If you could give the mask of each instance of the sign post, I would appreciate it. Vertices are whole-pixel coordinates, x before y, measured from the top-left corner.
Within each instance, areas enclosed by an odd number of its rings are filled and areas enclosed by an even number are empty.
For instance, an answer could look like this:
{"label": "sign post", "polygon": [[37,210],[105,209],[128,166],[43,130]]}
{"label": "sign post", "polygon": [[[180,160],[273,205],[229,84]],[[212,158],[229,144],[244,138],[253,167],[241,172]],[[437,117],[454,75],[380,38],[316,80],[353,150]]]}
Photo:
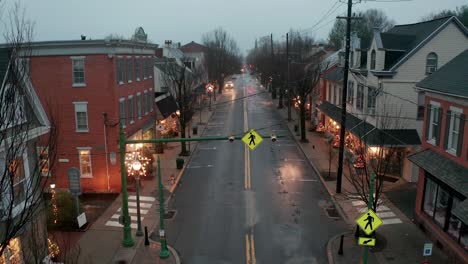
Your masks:
{"label": "sign post", "polygon": [[75,200],[76,213],[76,217],[80,216],[79,200],[78,196],[82,194],[81,193],[80,170],[75,167],[71,167],[67,172],[69,181],[69,188],[70,192],[74,198]]}

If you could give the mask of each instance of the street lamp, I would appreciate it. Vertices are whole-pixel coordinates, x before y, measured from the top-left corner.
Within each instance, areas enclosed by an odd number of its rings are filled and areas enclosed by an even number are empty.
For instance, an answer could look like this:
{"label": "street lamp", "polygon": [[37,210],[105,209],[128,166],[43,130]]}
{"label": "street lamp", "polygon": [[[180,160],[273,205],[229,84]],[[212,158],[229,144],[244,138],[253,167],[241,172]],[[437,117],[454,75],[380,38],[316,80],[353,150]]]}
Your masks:
{"label": "street lamp", "polygon": [[121,181],[122,193],[122,205],[123,235],[124,235],[122,243],[124,247],[132,247],[134,244],[131,234],[130,219],[128,207],[127,181],[126,177],[125,160],[125,151],[126,147],[124,130],[123,129],[122,124],[120,124],[119,133],[119,137],[120,159]]}
{"label": "street lamp", "polygon": [[213,92],[213,87],[214,86],[210,85],[207,87],[207,91],[209,95],[209,111],[213,110],[211,108],[211,99]]}
{"label": "street lamp", "polygon": [[142,167],[141,163],[138,159],[138,154],[139,153],[135,152],[134,157],[134,159],[132,163],[133,174],[136,181],[136,192],[137,212],[137,227],[136,236],[142,236],[143,234],[141,224],[140,202],[140,175],[140,171]]}
{"label": "street lamp", "polygon": [[160,216],[160,227],[159,231],[161,247],[160,253],[159,255],[161,259],[165,259],[168,258],[170,254],[167,247],[167,243],[165,234],[164,219],[165,214],[164,203],[163,184],[162,186],[161,172],[160,159],[158,155],[157,165],[158,167],[158,186],[159,194]]}

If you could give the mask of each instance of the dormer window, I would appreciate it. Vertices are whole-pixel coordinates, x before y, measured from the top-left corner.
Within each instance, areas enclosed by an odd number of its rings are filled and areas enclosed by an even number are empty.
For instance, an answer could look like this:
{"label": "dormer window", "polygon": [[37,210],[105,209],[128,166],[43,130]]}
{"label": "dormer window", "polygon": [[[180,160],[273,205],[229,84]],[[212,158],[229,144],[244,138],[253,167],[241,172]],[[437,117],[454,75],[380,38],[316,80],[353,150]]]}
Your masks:
{"label": "dormer window", "polygon": [[438,57],[436,53],[432,52],[428,54],[426,60],[426,74],[430,74],[436,71],[437,71]]}
{"label": "dormer window", "polygon": [[354,64],[354,53],[355,52],[351,51],[350,56],[350,64],[349,64],[351,68]]}
{"label": "dormer window", "polygon": [[370,64],[371,70],[373,70],[375,69],[376,61],[376,54],[375,50],[372,50],[371,55],[371,66]]}

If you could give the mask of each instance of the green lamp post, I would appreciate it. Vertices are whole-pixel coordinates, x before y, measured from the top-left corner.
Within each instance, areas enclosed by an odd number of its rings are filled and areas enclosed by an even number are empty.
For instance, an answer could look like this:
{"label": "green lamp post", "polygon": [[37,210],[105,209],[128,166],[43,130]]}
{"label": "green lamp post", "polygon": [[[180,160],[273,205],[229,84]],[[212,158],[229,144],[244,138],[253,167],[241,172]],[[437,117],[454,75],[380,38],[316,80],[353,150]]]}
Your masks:
{"label": "green lamp post", "polygon": [[132,247],[134,244],[131,233],[129,210],[128,209],[128,204],[127,183],[126,174],[125,157],[125,153],[126,147],[124,131],[120,123],[119,130],[119,136],[120,158],[121,179],[122,193],[122,210],[123,216],[122,214],[123,222],[123,241],[122,243],[124,247]]}
{"label": "green lamp post", "polygon": [[167,243],[165,234],[164,219],[165,214],[164,203],[163,184],[162,186],[160,159],[158,155],[157,165],[158,163],[158,183],[159,193],[160,215],[160,228],[159,232],[160,238],[161,248],[160,253],[159,255],[161,259],[165,259],[169,257],[170,254],[167,247]]}

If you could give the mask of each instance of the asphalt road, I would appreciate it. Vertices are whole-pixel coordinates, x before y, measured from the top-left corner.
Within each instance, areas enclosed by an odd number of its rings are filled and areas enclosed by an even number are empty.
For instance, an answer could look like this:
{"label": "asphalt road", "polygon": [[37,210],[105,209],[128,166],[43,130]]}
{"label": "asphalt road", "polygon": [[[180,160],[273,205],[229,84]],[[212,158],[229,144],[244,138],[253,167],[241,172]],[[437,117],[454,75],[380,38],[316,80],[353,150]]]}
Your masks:
{"label": "asphalt road", "polygon": [[325,248],[328,239],[346,228],[342,220],[329,217],[324,209],[332,205],[328,195],[285,125],[286,121],[280,117],[267,92],[257,84],[249,74],[237,76],[234,90],[223,91],[223,97],[218,97],[216,109],[203,136],[230,135],[242,135],[251,128],[263,135],[277,134],[286,136],[273,143],[267,138],[251,152],[242,141],[227,142],[217,141],[203,142],[199,145],[186,169],[181,182],[169,206],[177,211],[175,217],[166,223],[168,241],[180,254],[184,263],[194,264],[253,263],[295,263],[327,263]]}

